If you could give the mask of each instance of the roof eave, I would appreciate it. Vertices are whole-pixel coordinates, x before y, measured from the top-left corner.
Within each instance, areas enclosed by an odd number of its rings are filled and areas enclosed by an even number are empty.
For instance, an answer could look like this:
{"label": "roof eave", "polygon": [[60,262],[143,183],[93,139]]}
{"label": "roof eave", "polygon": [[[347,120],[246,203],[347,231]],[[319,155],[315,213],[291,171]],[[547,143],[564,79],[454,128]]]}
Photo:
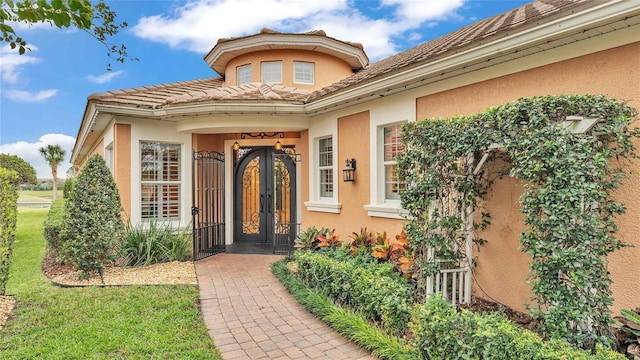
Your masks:
{"label": "roof eave", "polygon": [[225,68],[228,62],[235,57],[252,52],[271,49],[298,49],[321,52],[334,56],[343,60],[349,64],[355,70],[360,69],[368,65],[369,60],[364,50],[355,45],[340,41],[326,36],[302,34],[277,34],[261,34],[230,40],[218,44],[203,58],[214,71],[224,77]]}
{"label": "roof eave", "polygon": [[437,60],[428,59],[419,64],[412,64],[402,69],[376,77],[364,83],[357,83],[330,93],[310,102],[307,106],[307,110],[311,116],[345,107],[357,103],[367,101],[374,97],[388,95],[391,90],[400,91],[420,86],[421,80],[437,74],[448,73],[464,68],[469,65],[495,58],[502,54],[513,53],[534,43],[538,43],[583,29],[608,20],[636,15],[640,12],[640,2],[622,1],[607,2],[607,3],[585,9],[574,13],[575,9],[569,9],[567,13],[555,20],[516,32],[511,35],[479,41],[466,50],[454,49],[449,57],[445,54]]}

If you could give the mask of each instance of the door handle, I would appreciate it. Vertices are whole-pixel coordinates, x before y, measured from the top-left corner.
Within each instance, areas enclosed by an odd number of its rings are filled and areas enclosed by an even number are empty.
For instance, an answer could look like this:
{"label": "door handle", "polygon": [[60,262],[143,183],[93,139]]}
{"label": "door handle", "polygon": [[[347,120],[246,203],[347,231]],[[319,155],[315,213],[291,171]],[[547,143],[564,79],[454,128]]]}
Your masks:
{"label": "door handle", "polygon": [[268,213],[271,213],[272,202],[271,201],[271,194],[267,194],[268,198],[267,209]]}
{"label": "door handle", "polygon": [[260,212],[263,213],[264,211],[264,205],[263,201],[264,199],[264,195],[260,194]]}

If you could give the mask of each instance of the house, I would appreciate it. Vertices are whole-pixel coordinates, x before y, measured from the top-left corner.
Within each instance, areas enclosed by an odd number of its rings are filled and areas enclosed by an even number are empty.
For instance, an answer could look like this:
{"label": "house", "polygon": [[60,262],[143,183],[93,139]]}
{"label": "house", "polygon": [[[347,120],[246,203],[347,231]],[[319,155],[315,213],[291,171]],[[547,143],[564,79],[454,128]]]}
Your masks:
{"label": "house", "polygon": [[[103,154],[118,184],[125,214],[134,224],[147,221],[168,221],[178,226],[194,226],[196,255],[225,250],[225,246],[247,242],[267,242],[276,247],[289,243],[299,227],[322,226],[333,228],[344,237],[364,226],[373,231],[401,232],[403,222],[393,155],[402,150],[398,131],[402,123],[432,117],[466,115],[525,97],[554,94],[600,94],[629,101],[630,105],[640,109],[640,5],[637,1],[540,0],[487,19],[372,64],[361,45],[335,39],[320,31],[297,34],[281,33],[266,29],[255,35],[219,40],[204,59],[218,75],[205,79],[127,89],[90,95],[70,161],[79,168],[94,153]],[[530,293],[526,281],[529,258],[519,250],[519,237],[523,227],[518,201],[522,189],[518,180],[506,177],[494,183],[485,205],[492,214],[492,225],[481,235],[490,241],[480,250],[473,289],[520,310]],[[615,300],[613,310],[636,307],[640,301],[640,182],[637,174],[619,190],[629,210],[619,220],[621,239],[636,246],[615,252],[609,261]],[[640,169],[637,159],[633,166]]]}

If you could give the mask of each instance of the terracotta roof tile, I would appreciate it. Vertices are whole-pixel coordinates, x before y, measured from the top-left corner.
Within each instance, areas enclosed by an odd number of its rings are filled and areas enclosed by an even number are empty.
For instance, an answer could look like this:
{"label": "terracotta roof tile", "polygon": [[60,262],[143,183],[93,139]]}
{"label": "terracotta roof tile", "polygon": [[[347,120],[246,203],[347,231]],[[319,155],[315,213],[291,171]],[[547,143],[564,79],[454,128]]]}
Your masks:
{"label": "terracotta roof tile", "polygon": [[[485,19],[434,40],[425,43],[372,64],[349,77],[312,93],[297,88],[271,84],[252,83],[233,87],[223,87],[223,80],[219,77],[118,90],[90,95],[89,100],[106,103],[115,103],[124,105],[153,107],[221,100],[238,101],[265,101],[310,102],[339,91],[346,91],[349,87],[368,82],[374,79],[420,65],[474,46],[480,42],[494,40],[518,30],[552,19],[555,13],[577,6],[595,6],[599,2],[588,0],[539,0],[490,18]],[[305,34],[326,36],[322,30],[316,30]],[[279,33],[265,28],[261,33]],[[220,43],[235,39],[219,39]]]}
{"label": "terracotta roof tile", "polygon": [[539,0],[490,18],[482,20],[444,36],[425,43],[372,64],[351,76],[336,83],[314,92],[307,101],[310,102],[332,93],[346,89],[351,86],[368,81],[401,69],[419,65],[433,60],[448,54],[452,54],[489,38],[495,39],[502,35],[507,35],[515,29],[523,28],[531,24],[536,24],[565,9],[591,3],[596,6],[599,2],[588,0]]}

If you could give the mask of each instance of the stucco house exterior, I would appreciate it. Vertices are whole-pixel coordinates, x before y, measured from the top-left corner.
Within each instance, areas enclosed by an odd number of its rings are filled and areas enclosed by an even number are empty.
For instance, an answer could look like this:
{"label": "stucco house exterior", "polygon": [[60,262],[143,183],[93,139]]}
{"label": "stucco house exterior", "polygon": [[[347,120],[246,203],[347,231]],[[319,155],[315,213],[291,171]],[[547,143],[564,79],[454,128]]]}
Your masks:
{"label": "stucco house exterior", "polygon": [[[640,3],[636,1],[546,0],[533,2],[371,64],[362,46],[330,37],[321,30],[298,34],[281,33],[266,29],[254,35],[219,40],[204,59],[217,75],[204,79],[112,91],[89,96],[70,161],[79,168],[93,153],[104,155],[118,185],[125,214],[134,224],[149,221],[167,221],[182,227],[193,226],[200,237],[219,250],[242,241],[290,241],[299,227],[318,226],[333,228],[344,237],[364,226],[373,231],[399,233],[404,223],[393,156],[403,149],[398,131],[403,122],[474,113],[524,97],[566,94],[597,94],[628,101],[630,105],[640,109]],[[480,250],[475,276],[483,291],[496,300],[520,310],[530,294],[526,280],[529,258],[519,250],[519,238],[523,225],[518,200],[523,188],[517,180],[509,177],[496,181],[484,205],[492,215],[492,224],[481,236],[490,241]],[[610,265],[615,300],[613,311],[640,306],[640,181],[637,174],[619,190],[629,210],[619,220],[621,239],[636,246],[613,253]],[[354,167],[355,181],[343,181],[343,168]],[[640,170],[640,161],[632,165]],[[355,158],[355,164],[344,162]]]}

